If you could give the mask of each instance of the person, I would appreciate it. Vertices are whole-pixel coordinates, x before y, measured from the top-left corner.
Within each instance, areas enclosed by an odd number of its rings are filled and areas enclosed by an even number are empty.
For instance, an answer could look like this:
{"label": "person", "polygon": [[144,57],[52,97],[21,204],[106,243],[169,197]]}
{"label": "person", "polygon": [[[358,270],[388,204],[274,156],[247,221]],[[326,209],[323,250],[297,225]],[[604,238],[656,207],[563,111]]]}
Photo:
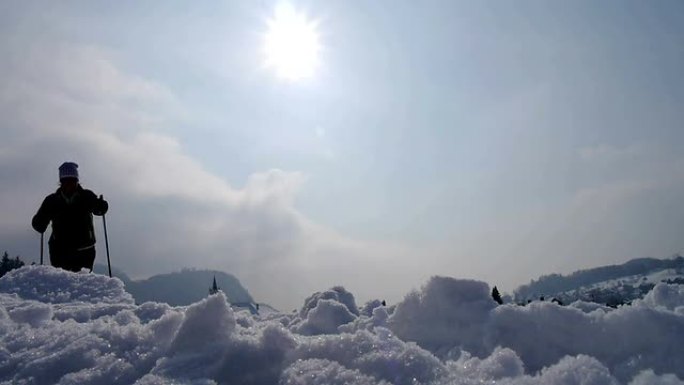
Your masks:
{"label": "person", "polygon": [[78,273],[83,267],[92,271],[96,254],[95,245],[96,241],[94,231],[92,214],[102,216],[108,211],[108,204],[100,195],[99,199],[91,190],[83,188],[79,183],[78,164],[71,162],[65,162],[59,168],[60,187],[56,191],[45,198],[32,220],[32,227],[41,234],[45,232],[50,222],[52,222],[52,233],[48,242],[49,247],[50,261],[53,266]]}

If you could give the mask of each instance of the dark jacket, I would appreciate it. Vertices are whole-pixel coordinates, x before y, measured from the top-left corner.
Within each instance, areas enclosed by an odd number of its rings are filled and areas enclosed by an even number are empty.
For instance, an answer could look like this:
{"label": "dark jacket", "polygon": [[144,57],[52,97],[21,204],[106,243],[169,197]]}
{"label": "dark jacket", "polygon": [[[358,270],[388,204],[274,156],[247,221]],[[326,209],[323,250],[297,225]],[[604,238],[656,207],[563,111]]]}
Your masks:
{"label": "dark jacket", "polygon": [[45,232],[49,223],[52,222],[52,233],[49,241],[50,245],[62,250],[70,250],[74,251],[92,247],[95,243],[95,238],[92,215],[104,215],[108,209],[107,202],[99,198],[91,191],[83,188],[79,185],[77,191],[69,198],[64,195],[60,188],[54,193],[47,196],[32,221],[32,228],[41,233]]}

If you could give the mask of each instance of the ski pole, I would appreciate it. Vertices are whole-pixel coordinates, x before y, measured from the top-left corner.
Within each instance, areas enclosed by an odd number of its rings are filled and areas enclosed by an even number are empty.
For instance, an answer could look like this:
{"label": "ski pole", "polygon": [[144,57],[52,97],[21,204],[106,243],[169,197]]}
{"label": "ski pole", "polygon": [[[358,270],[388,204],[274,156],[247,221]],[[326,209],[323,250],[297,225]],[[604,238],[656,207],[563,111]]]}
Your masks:
{"label": "ski pole", "polygon": [[110,279],[112,277],[109,248],[108,243],[108,239],[106,222],[106,218],[104,214],[103,215],[103,225],[104,229],[105,241],[107,257],[109,275]]}
{"label": "ski pole", "polygon": [[41,233],[41,237],[40,252],[40,264],[43,265],[44,244],[44,233]]}

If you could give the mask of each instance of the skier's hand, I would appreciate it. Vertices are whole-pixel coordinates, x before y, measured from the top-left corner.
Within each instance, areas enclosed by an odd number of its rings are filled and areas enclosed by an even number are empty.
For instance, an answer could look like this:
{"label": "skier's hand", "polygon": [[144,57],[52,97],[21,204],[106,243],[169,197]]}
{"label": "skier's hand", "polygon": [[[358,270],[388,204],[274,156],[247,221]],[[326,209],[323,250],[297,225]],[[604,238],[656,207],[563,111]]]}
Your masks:
{"label": "skier's hand", "polygon": [[104,200],[103,195],[100,195],[96,203],[94,213],[97,215],[104,215],[108,210],[108,205],[107,201]]}

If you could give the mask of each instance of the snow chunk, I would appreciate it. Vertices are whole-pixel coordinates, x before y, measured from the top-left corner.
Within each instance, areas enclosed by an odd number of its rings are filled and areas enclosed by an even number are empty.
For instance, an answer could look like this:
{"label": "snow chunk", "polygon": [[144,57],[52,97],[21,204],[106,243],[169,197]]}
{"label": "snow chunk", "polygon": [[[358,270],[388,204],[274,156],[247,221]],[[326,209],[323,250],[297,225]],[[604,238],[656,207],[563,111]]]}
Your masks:
{"label": "snow chunk", "polygon": [[156,376],[189,382],[198,379],[215,381],[220,384],[276,384],[284,368],[286,355],[295,348],[296,342],[291,333],[278,324],[270,324],[262,329],[250,330],[241,330],[238,326],[227,341],[222,343],[205,345],[203,349],[180,353],[158,361],[152,372]]}
{"label": "snow chunk", "polygon": [[640,304],[644,304],[651,307],[662,307],[673,311],[680,307],[684,307],[684,285],[659,283],[640,301],[635,301],[635,305]]}
{"label": "snow chunk", "polygon": [[541,374],[538,379],[538,384],[581,385],[619,385],[618,381],[612,376],[607,368],[594,358],[584,355],[579,355],[575,357],[564,357],[558,364],[542,370]]}
{"label": "snow chunk", "polygon": [[684,374],[684,350],[679,343],[684,336],[684,318],[672,312],[659,310],[643,306],[624,306],[607,313],[600,311],[585,313],[576,308],[559,306],[545,302],[536,302],[527,306],[503,305],[493,310],[487,329],[485,342],[491,346],[503,346],[514,350],[522,359],[527,369],[536,372],[557,362],[567,355],[575,356],[581,354],[592,356],[608,367],[619,380],[626,381],[642,370],[651,368],[660,372],[673,372],[678,375]]}
{"label": "snow chunk", "polygon": [[79,302],[112,304],[117,303],[133,304],[134,300],[130,294],[125,291],[123,282],[117,278],[110,278],[103,275],[84,273],[74,273],[49,266],[26,266],[9,272],[0,279],[0,292],[15,294],[26,300],[35,300],[46,303],[60,303]]}
{"label": "snow chunk", "polygon": [[316,306],[308,312],[307,318],[300,324],[294,327],[294,331],[303,335],[336,334],[339,326],[352,322],[356,317],[351,313],[345,305],[333,300],[319,299]]}
{"label": "snow chunk", "polygon": [[681,380],[676,376],[672,374],[667,374],[660,376],[656,375],[652,370],[645,370],[635,377],[628,385],[684,385],[684,381]]}
{"label": "snow chunk", "polygon": [[325,335],[303,339],[291,355],[292,358],[305,360],[312,359],[322,359],[336,362],[347,368],[357,370],[364,374],[399,385],[421,383],[428,383],[435,380],[446,373],[446,368],[436,357],[412,343],[406,343],[394,337],[388,329],[376,328],[376,334],[363,330],[353,334]]}
{"label": "snow chunk", "polygon": [[378,382],[375,378],[365,375],[358,370],[348,369],[336,362],[322,359],[311,359],[307,360],[300,360],[285,370],[281,379],[280,383],[284,385],[389,385],[389,383],[382,381]]}
{"label": "snow chunk", "polygon": [[355,301],[354,296],[343,287],[337,286],[323,292],[317,292],[306,299],[303,308],[299,311],[299,316],[303,319],[307,318],[309,312],[315,308],[320,300],[333,300],[342,304],[345,305],[350,313],[356,316],[360,314]]}
{"label": "snow chunk", "polygon": [[167,377],[149,374],[148,374],[134,383],[134,385],[217,385],[216,381],[205,379],[198,379],[178,381]]}
{"label": "snow chunk", "polygon": [[368,301],[362,308],[360,311],[360,315],[365,315],[363,316],[371,317],[373,313],[373,310],[379,307],[383,306],[382,301],[376,299],[374,300]]}
{"label": "snow chunk", "polygon": [[589,302],[578,300],[567,306],[578,309],[586,313],[590,313],[594,311],[599,311],[608,312],[614,309],[594,302]]}
{"label": "snow chunk", "polygon": [[228,342],[229,338],[235,328],[236,323],[233,311],[229,305],[225,296],[222,292],[220,292],[188,307],[185,313],[185,318],[180,327],[170,348],[171,353],[195,351],[199,351],[207,348],[207,345],[214,345]]}
{"label": "snow chunk", "polygon": [[487,283],[470,280],[460,280],[444,277],[433,277],[420,292],[413,292],[406,296],[404,300],[398,304],[388,323],[391,329],[402,339],[416,342],[422,347],[440,356],[444,356],[455,347],[459,347],[476,354],[483,353],[484,326],[489,318],[489,312],[497,306],[491,297]]}
{"label": "snow chunk", "polygon": [[168,304],[164,303],[149,302],[145,302],[134,309],[135,313],[142,323],[146,323],[155,320],[159,319],[171,310],[171,308]]}
{"label": "snow chunk", "polygon": [[524,375],[524,365],[521,359],[513,350],[506,348],[497,348],[490,356],[484,359],[480,359],[476,357],[471,357],[469,353],[464,353],[458,360],[449,362],[448,367],[454,377],[464,377],[482,380],[493,383],[504,378],[512,378]]}
{"label": "snow chunk", "polygon": [[[150,373],[155,376],[144,380],[156,384],[162,377],[180,381],[184,384],[189,383],[195,383],[210,384],[214,381],[226,351],[233,341],[236,323],[233,311],[230,307],[224,294],[220,292],[187,307],[177,330],[163,358],[157,361]],[[156,330],[159,334],[166,335],[173,331],[173,324],[178,318],[171,316],[167,315],[156,321],[149,322],[150,327],[159,326]]]}
{"label": "snow chunk", "polygon": [[333,287],[332,289],[322,292],[317,292],[306,299],[304,305],[297,316],[286,322],[293,332],[304,335],[331,334],[338,333],[338,328],[355,320],[359,315],[359,311],[356,305],[353,295],[347,291],[342,287]]}
{"label": "snow chunk", "polygon": [[217,381],[222,384],[226,383],[237,384],[276,384],[287,364],[286,358],[295,348],[297,342],[295,338],[288,330],[277,324],[269,324],[265,328],[258,330],[256,334],[250,335],[251,330],[244,334],[238,335],[229,346],[219,365],[220,369],[216,376]]}
{"label": "snow chunk", "polygon": [[372,311],[372,316],[368,317],[363,315],[352,322],[341,326],[337,329],[341,332],[353,333],[359,330],[364,330],[373,331],[377,327],[387,328],[387,323],[390,315],[387,307],[381,306],[379,307],[375,307]]}
{"label": "snow chunk", "polygon": [[53,315],[52,307],[48,304],[44,304],[36,301],[27,301],[21,306],[16,307],[9,311],[9,316],[15,323],[26,323],[33,327],[39,327],[45,325],[48,321],[52,319]]}

